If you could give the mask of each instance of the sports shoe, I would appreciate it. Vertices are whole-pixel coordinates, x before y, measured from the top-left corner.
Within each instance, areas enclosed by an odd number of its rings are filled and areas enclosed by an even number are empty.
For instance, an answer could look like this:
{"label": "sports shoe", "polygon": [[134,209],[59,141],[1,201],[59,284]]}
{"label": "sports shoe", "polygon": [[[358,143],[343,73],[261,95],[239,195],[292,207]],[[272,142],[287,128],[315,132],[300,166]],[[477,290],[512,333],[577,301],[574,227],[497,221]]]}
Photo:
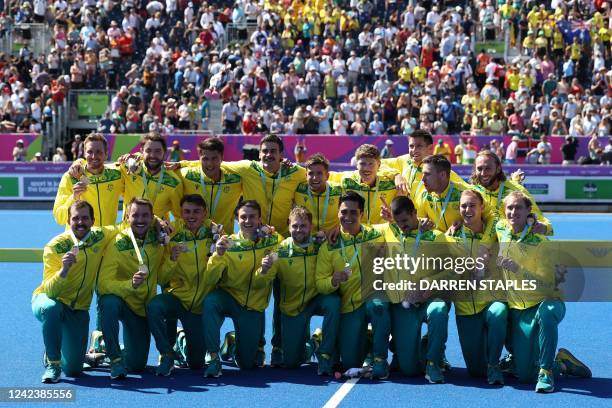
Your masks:
{"label": "sports shoe", "polygon": [[184,330],[181,328],[177,328],[177,335],[175,343],[173,347],[174,357],[174,366],[181,368],[188,368],[186,357],[186,338]]}
{"label": "sports shoe", "polygon": [[554,378],[552,372],[541,368],[538,376],[538,380],[535,389],[536,392],[541,393],[550,393],[554,391]]}
{"label": "sports shoe", "polygon": [[489,365],[487,369],[487,380],[489,385],[504,385],[504,379],[503,374],[499,366],[497,365],[493,366]]}
{"label": "sports shoe", "polygon": [[[444,350],[441,357],[439,366],[443,373],[451,370],[452,366],[451,365],[447,359],[445,354],[445,350]],[[421,338],[420,345],[420,351],[422,357],[423,355],[423,359],[427,356],[428,348],[428,333]]]}
{"label": "sports shoe", "polygon": [[161,356],[160,362],[156,370],[155,374],[158,376],[164,376],[166,377],[170,375],[174,369],[174,353],[170,353]]}
{"label": "sports shoe", "polygon": [[[270,366],[275,368],[281,366],[283,362],[283,351],[281,348],[277,347],[273,347],[271,355]],[[261,365],[257,365],[260,367],[263,367],[265,363]],[[265,354],[264,352],[264,358],[261,360],[265,360]],[[261,351],[263,354],[263,349]]]}
{"label": "sports shoe", "polygon": [[371,378],[383,380],[389,377],[389,366],[387,361],[383,359],[379,358],[375,358],[372,367]]}
{"label": "sports shoe", "polygon": [[432,384],[437,383],[444,383],[444,376],[440,367],[432,362],[428,361],[426,366],[426,370],[425,379],[432,383]]}
{"label": "sports shoe", "polygon": [[334,370],[332,360],[330,356],[326,354],[318,354],[317,356],[318,362],[317,375],[322,376],[334,375]]}
{"label": "sports shoe", "polygon": [[235,358],[235,350],[236,344],[235,331],[231,331],[226,333],[224,341],[220,351],[220,360],[227,362],[234,362]]}
{"label": "sports shoe", "polygon": [[217,378],[221,376],[222,375],[221,362],[219,358],[215,358],[210,361],[210,362],[208,366],[205,371],[204,376],[206,378],[212,377],[213,378]]}
{"label": "sports shoe", "polygon": [[[259,347],[256,353],[255,360],[255,365],[260,368],[263,368],[265,365],[265,361],[266,355],[263,347]],[[282,364],[282,354],[281,357],[280,361]]]}
{"label": "sports shoe", "polygon": [[555,360],[560,366],[562,374],[572,376],[583,378],[592,378],[592,373],[588,366],[576,358],[568,349],[560,348],[555,359]]}
{"label": "sports shoe", "polygon": [[46,367],[45,371],[41,379],[42,383],[58,383],[60,379],[61,375],[61,365],[54,363],[48,363]]}
{"label": "sports shoe", "polygon": [[116,360],[110,364],[111,368],[110,375],[111,379],[125,379],[127,375],[127,370],[122,360],[118,359]]}
{"label": "sports shoe", "polygon": [[90,353],[106,353],[105,345],[104,341],[103,334],[102,332],[97,330],[93,330],[90,339],[90,344],[89,349],[88,349]]}

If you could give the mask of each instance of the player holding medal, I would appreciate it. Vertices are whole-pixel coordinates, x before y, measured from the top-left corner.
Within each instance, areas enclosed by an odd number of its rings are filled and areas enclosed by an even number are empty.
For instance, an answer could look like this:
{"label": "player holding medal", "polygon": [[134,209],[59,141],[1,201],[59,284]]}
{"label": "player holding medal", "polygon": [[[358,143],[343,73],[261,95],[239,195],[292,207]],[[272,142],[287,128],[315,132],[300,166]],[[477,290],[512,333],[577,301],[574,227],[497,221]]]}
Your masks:
{"label": "player holding medal", "polygon": [[345,368],[361,367],[365,359],[368,323],[372,323],[373,333],[373,353],[374,357],[372,377],[383,379],[388,376],[387,358],[389,345],[390,321],[388,306],[377,299],[366,301],[361,285],[362,279],[373,271],[363,268],[360,252],[365,245],[385,243],[382,235],[376,230],[361,224],[365,203],[363,198],[353,190],[341,195],[338,215],[340,226],[340,234],[335,243],[328,242],[322,245],[317,258],[316,283],[319,293],[326,295],[338,291],[341,298],[341,310],[339,344],[341,361]]}
{"label": "player holding medal", "polygon": [[[164,276],[159,276],[165,248],[160,245],[153,223],[153,206],[147,199],[135,198],[128,205],[127,220],[130,226],[119,233],[106,252],[99,274],[98,289],[100,296],[100,310],[101,324],[108,356],[111,361],[111,379],[125,378],[128,371],[143,371],[147,362],[150,339],[150,334],[146,316],[146,306],[156,294],[158,281],[165,282]],[[124,350],[120,350],[118,337],[120,320],[123,324]]]}
{"label": "player holding medal", "polygon": [[323,315],[323,337],[316,353],[319,364],[318,375],[333,375],[332,356],[335,352],[336,339],[340,317],[340,299],[336,294],[324,295],[318,294],[315,282],[317,257],[321,243],[316,243],[311,235],[312,227],[312,215],[306,208],[297,206],[293,208],[289,216],[289,229],[291,236],[283,241],[276,252],[263,258],[261,266],[257,271],[256,285],[268,284],[277,277],[280,281],[280,287],[283,360],[283,367],[299,367],[308,357],[305,348],[304,334],[308,329],[312,315]]}

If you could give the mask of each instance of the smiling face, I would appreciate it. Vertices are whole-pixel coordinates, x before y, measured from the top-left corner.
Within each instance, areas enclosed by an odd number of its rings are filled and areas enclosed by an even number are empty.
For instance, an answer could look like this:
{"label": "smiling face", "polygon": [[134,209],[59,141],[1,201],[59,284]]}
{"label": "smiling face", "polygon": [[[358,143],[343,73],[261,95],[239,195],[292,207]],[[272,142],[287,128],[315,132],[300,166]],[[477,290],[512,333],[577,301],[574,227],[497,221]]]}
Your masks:
{"label": "smiling face", "polygon": [[360,157],[357,162],[357,169],[359,173],[362,182],[372,186],[376,183],[376,175],[378,170],[380,166],[380,161],[374,158],[368,157]]}
{"label": "smiling face", "polygon": [[144,238],[150,227],[152,223],[153,219],[153,214],[148,205],[136,204],[135,203],[130,205],[128,216],[128,220],[130,224],[132,230],[135,236],[140,238]]}
{"label": "smiling face", "polygon": [[465,225],[472,230],[476,232],[481,232],[475,230],[479,229],[482,224],[482,214],[484,207],[482,202],[473,194],[462,194],[460,201],[460,206],[459,211]]}
{"label": "smiling face", "polygon": [[433,145],[427,145],[423,137],[409,137],[409,155],[414,162],[419,165],[424,158],[432,154],[433,150]]}
{"label": "smiling face", "polygon": [[345,232],[353,235],[358,233],[360,229],[360,222],[362,215],[363,211],[359,208],[359,204],[354,201],[343,201],[339,208],[338,215],[342,229]]}
{"label": "smiling face", "polygon": [[157,173],[161,168],[165,154],[164,148],[161,142],[148,140],[142,147],[142,150],[144,162],[146,167],[152,173]]}
{"label": "smiling face", "polygon": [[504,200],[505,205],[504,209],[505,215],[513,229],[515,234],[522,230],[525,226],[527,222],[527,218],[530,213],[531,209],[522,198],[516,196],[510,195]]}
{"label": "smiling face", "polygon": [[278,143],[268,142],[264,142],[260,147],[260,151],[259,156],[261,164],[265,170],[269,172],[274,173],[279,170],[282,157]]}
{"label": "smiling face", "polygon": [[494,159],[490,157],[484,156],[478,156],[475,161],[474,168],[478,179],[478,183],[484,187],[490,190],[495,190],[499,184],[499,180],[496,176],[501,170],[497,165]]}
{"label": "smiling face", "polygon": [[223,160],[223,155],[217,151],[213,150],[200,150],[200,158],[202,169],[206,176],[214,180],[218,178],[220,171],[221,163]]}
{"label": "smiling face", "polygon": [[107,156],[107,153],[104,147],[104,144],[100,141],[89,141],[84,145],[85,153],[85,158],[87,162],[87,170],[93,173],[96,173],[102,170],[104,166],[104,162]]}
{"label": "smiling face", "polygon": [[307,182],[312,191],[318,193],[325,191],[327,181],[329,177],[329,173],[322,164],[313,164],[308,167],[307,172]]}
{"label": "smiling face", "polygon": [[255,208],[243,206],[238,212],[238,221],[240,229],[243,235],[247,237],[255,237],[257,230],[261,224],[261,216]]}
{"label": "smiling face", "polygon": [[181,216],[185,223],[185,225],[190,231],[195,233],[201,227],[206,216],[206,210],[201,206],[194,203],[186,202],[181,206]]}
{"label": "smiling face", "polygon": [[294,241],[299,244],[302,244],[307,242],[310,236],[312,225],[311,221],[309,221],[307,217],[299,216],[291,216],[289,219],[289,231]]}
{"label": "smiling face", "polygon": [[82,207],[77,209],[71,208],[70,213],[70,217],[69,221],[70,227],[76,238],[81,239],[86,236],[89,232],[94,222],[92,215],[88,207]]}

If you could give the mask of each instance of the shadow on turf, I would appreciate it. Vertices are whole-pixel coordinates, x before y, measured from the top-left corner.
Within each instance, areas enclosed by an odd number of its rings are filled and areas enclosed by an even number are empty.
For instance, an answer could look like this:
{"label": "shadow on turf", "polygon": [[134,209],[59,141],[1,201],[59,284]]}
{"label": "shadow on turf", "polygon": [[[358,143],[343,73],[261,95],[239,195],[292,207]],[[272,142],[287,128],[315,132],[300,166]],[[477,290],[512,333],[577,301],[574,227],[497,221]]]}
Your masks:
{"label": "shadow on turf", "polygon": [[[108,369],[98,369],[87,371],[77,378],[63,378],[60,383],[89,388],[109,388],[146,394],[168,394],[176,391],[185,392],[204,392],[212,388],[228,386],[251,388],[267,388],[274,383],[281,383],[298,384],[312,386],[326,386],[330,383],[340,383],[345,381],[337,381],[332,377],[316,376],[316,365],[311,364],[295,369],[272,368],[268,366],[264,368],[242,371],[232,366],[224,365],[222,377],[216,378],[203,378],[203,370],[175,369],[170,377],[159,377],[154,375],[155,368],[148,366],[143,373],[131,374],[124,380],[110,380]],[[159,390],[168,389],[165,392]]]}
{"label": "shadow on turf", "polygon": [[[585,379],[565,377],[561,377],[556,382],[556,388],[555,393],[565,393],[607,399],[612,398],[612,378],[597,378]],[[501,386],[492,386],[486,383],[486,378],[476,378],[469,376],[466,368],[457,367],[453,367],[451,371],[445,374],[446,383],[454,386],[463,387],[489,389],[503,387]],[[392,373],[390,378],[384,381],[388,382],[407,385],[429,385],[423,376],[411,377],[405,377],[398,373]],[[506,376],[505,387],[511,387],[518,390],[529,391],[534,391],[535,384],[527,384],[518,382],[515,378]],[[378,381],[360,380],[359,385],[375,385]]]}

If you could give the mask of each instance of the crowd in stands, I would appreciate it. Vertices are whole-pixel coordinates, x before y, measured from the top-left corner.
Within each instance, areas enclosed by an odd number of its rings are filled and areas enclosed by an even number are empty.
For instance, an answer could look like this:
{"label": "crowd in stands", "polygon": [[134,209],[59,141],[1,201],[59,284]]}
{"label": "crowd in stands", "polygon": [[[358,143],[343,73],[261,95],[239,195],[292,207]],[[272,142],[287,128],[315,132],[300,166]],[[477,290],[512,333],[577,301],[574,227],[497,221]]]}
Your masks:
{"label": "crowd in stands", "polygon": [[[8,13],[0,18],[1,34],[11,23],[40,22],[51,25],[53,37],[47,53],[35,56],[26,46],[15,56],[0,54],[0,132],[38,132],[70,89],[116,89],[108,111],[99,124],[99,132],[114,133],[208,129],[213,99],[222,100],[221,119],[224,133],[329,134],[410,134],[420,128],[439,134],[499,135],[508,134],[522,136],[562,135],[579,138],[610,136],[612,100],[611,9],[609,1],[593,0],[438,0],[261,0],[209,3],[197,1],[175,0],[155,1],[36,0],[8,2]],[[472,45],[472,35],[487,40],[502,40],[507,29],[512,47],[520,53],[506,61],[488,54],[486,48]],[[226,42],[230,30],[238,41]]]}

